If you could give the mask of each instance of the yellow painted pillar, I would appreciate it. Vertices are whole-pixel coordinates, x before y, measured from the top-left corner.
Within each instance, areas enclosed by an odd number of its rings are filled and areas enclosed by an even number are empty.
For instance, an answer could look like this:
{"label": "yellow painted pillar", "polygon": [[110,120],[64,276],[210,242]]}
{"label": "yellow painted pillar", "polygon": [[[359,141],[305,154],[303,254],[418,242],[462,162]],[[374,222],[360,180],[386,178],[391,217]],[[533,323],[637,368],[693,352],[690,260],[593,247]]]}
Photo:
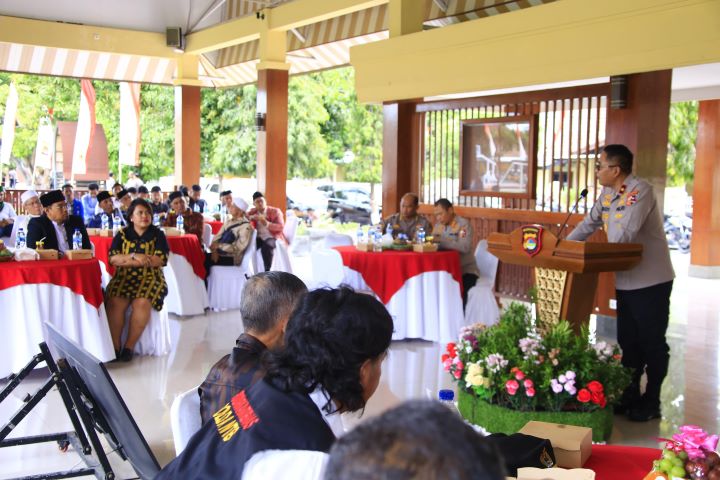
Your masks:
{"label": "yellow painted pillar", "polygon": [[173,82],[175,86],[175,181],[176,185],[182,184],[188,186],[199,182],[200,176],[200,127],[201,83],[198,78],[198,67],[199,57],[194,55],[183,55],[177,59],[177,70],[176,77]]}
{"label": "yellow painted pillar", "polygon": [[391,38],[422,31],[425,14],[426,9],[424,3],[417,0],[390,0],[388,7],[388,13],[389,33]]}

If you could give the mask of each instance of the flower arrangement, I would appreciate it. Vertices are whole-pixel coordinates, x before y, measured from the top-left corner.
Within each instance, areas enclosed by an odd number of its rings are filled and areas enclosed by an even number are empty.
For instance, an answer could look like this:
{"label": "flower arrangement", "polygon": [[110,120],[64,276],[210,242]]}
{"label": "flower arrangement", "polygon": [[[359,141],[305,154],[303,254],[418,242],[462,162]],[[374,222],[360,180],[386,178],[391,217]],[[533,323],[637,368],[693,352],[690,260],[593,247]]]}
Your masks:
{"label": "flower arrangement", "polygon": [[563,321],[551,327],[543,336],[534,329],[528,307],[514,302],[504,311],[498,324],[488,327],[477,325],[463,328],[457,343],[450,343],[442,357],[443,366],[457,382],[461,391],[468,393],[490,404],[521,411],[574,412],[591,412],[605,409],[619,401],[622,393],[630,381],[630,373],[622,365],[619,347],[602,342],[590,343],[588,330],[584,327],[579,336],[575,334],[568,323]]}
{"label": "flower arrangement", "polygon": [[660,459],[653,462],[653,470],[644,478],[649,480],[660,479],[680,479],[689,478],[693,480],[715,480],[720,478],[720,457],[716,452],[719,435],[710,435],[699,427],[694,425],[686,425],[679,428],[679,432],[673,435],[672,439],[666,439],[666,444]]}

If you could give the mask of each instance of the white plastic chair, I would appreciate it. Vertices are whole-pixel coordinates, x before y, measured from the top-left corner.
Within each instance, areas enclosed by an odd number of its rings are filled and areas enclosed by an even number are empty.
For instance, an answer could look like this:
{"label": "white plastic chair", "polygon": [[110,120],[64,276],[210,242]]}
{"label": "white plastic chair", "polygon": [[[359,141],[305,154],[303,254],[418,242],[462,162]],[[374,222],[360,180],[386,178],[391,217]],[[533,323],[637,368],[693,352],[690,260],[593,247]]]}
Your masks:
{"label": "white plastic chair", "polygon": [[284,242],[280,240],[276,241],[276,247],[274,252],[273,259],[271,265],[270,271],[280,271],[290,273],[292,273],[292,267],[289,255],[288,248]]}
{"label": "white plastic chair", "polygon": [[475,285],[468,292],[468,298],[465,313],[465,321],[466,325],[480,323],[489,326],[498,323],[500,314],[496,299],[493,292],[499,259],[492,254],[487,249],[487,240],[481,240],[478,244],[475,251],[475,257],[480,275]]}
{"label": "white plastic chair", "polygon": [[[159,313],[156,309],[151,309],[150,319],[133,350],[136,355],[162,356],[170,353],[171,347],[170,326],[167,306],[163,304],[163,308]],[[121,336],[121,342],[124,344],[128,334],[130,317],[132,313],[132,305],[127,309],[125,317],[126,321]]]}
{"label": "white plastic chair", "polygon": [[353,239],[350,235],[342,234],[334,232],[330,232],[325,236],[324,241],[324,248],[329,249],[333,247],[340,246],[353,246]]}
{"label": "white plastic chair", "polygon": [[256,252],[256,242],[257,232],[253,231],[250,242],[244,254],[241,264],[237,266],[214,266],[210,268],[210,274],[208,277],[208,289],[209,305],[211,309],[218,310],[236,309],[240,308],[242,290],[247,279],[245,275],[250,276],[256,271],[256,264],[255,260]]}
{"label": "white plastic chair", "polygon": [[180,455],[186,446],[190,438],[201,428],[202,424],[200,413],[200,399],[197,386],[181,394],[175,398],[171,406],[170,414],[171,426],[176,455]]}
{"label": "white plastic chair", "polygon": [[283,231],[283,234],[288,244],[288,245],[292,245],[297,229],[300,220],[293,212],[289,211],[286,216],[286,220]]}
{"label": "white plastic chair", "polygon": [[203,232],[203,243],[205,247],[209,247],[212,241],[213,235],[212,231],[212,227],[208,223],[204,223]]}
{"label": "white plastic chair", "polygon": [[314,250],[311,254],[311,262],[313,278],[313,284],[308,288],[313,289],[328,287],[333,288],[337,287],[344,281],[344,272],[342,258],[339,252],[326,248]]}

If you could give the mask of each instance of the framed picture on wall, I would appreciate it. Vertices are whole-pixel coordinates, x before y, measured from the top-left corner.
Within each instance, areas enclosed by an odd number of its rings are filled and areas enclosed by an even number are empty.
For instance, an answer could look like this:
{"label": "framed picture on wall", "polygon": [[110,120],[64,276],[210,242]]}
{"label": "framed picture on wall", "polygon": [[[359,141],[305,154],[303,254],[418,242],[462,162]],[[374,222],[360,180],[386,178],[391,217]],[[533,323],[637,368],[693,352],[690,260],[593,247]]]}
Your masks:
{"label": "framed picture on wall", "polygon": [[460,195],[470,195],[527,198],[535,198],[535,178],[537,133],[535,115],[468,120],[461,121],[460,143]]}

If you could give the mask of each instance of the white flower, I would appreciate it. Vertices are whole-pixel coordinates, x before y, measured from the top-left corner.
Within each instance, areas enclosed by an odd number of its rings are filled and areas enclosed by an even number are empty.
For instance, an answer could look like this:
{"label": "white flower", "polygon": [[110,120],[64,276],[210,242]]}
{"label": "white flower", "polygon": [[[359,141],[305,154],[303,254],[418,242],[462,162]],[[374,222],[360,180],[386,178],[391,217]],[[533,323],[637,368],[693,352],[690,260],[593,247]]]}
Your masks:
{"label": "white flower", "polygon": [[576,378],[576,374],[572,371],[568,371],[565,373],[565,377],[569,380],[573,380]]}
{"label": "white flower", "polygon": [[567,379],[566,375],[561,374],[558,378],[558,381],[562,384],[566,383]]}
{"label": "white flower", "polygon": [[501,354],[491,354],[486,357],[485,362],[486,365],[491,372],[498,372],[502,369],[506,367],[508,363]]}

